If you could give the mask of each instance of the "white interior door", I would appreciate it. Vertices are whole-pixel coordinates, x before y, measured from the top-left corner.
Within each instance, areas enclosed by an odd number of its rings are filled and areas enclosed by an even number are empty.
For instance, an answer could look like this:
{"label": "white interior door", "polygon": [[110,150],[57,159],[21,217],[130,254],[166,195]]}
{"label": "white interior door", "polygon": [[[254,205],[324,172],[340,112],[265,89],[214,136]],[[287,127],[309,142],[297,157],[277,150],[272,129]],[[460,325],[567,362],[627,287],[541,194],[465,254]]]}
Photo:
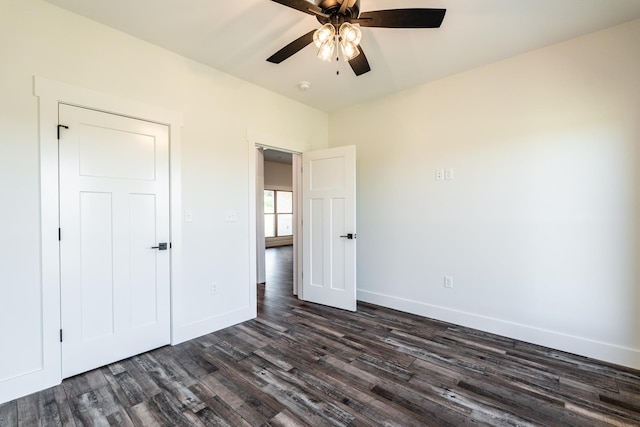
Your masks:
{"label": "white interior door", "polygon": [[355,145],[325,150],[303,153],[303,283],[302,299],[334,307],[352,311],[356,311],[356,251],[355,162]]}
{"label": "white interior door", "polygon": [[166,126],[92,110],[59,104],[59,123],[69,128],[61,129],[59,145],[60,177],[61,281],[62,365],[63,377],[67,377],[168,344],[170,340],[170,251],[157,248],[159,243],[169,244],[169,151],[168,130]]}

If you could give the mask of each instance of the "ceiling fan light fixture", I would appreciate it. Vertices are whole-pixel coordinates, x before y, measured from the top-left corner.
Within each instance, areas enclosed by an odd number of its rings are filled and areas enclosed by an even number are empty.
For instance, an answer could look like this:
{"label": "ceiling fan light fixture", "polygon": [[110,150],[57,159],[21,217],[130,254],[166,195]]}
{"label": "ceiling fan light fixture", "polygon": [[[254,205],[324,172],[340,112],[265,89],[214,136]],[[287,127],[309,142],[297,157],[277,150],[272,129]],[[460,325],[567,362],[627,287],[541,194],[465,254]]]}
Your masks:
{"label": "ceiling fan light fixture", "polygon": [[316,30],[313,36],[313,41],[316,47],[320,48],[329,41],[332,41],[335,37],[335,29],[333,25],[328,23]]}
{"label": "ceiling fan light fixture", "polygon": [[360,44],[361,39],[362,35],[361,31],[359,27],[348,22],[345,22],[340,26],[339,33],[341,40],[347,42],[351,43],[356,46]]}
{"label": "ceiling fan light fixture", "polygon": [[325,61],[332,61],[334,49],[335,47],[335,40],[336,39],[333,38],[329,39],[320,46],[318,53],[318,58]]}
{"label": "ceiling fan light fixture", "polygon": [[360,51],[355,43],[350,42],[343,39],[340,41],[340,45],[344,61],[347,62],[359,55]]}

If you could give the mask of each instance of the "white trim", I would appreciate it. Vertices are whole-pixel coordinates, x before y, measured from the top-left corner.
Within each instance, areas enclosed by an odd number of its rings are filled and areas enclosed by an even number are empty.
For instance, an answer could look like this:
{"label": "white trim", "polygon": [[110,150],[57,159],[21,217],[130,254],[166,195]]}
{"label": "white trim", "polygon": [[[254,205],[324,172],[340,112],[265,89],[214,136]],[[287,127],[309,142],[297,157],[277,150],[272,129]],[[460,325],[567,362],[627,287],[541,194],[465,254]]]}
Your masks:
{"label": "white trim", "polygon": [[264,152],[262,148],[254,147],[256,174],[255,207],[256,217],[256,267],[257,271],[256,276],[256,282],[262,284],[266,282],[266,258],[265,253],[266,249],[265,234],[265,226],[264,221],[258,221],[257,219],[264,216],[264,205],[263,201],[264,197]]}
{"label": "white trim", "polygon": [[[252,299],[249,306],[236,310],[223,313],[193,322],[181,325],[176,335],[172,337],[172,345],[176,345],[202,336],[243,322],[256,317],[257,315],[257,296]],[[253,285],[254,295],[258,291],[255,282]]]}
{"label": "white trim", "polygon": [[640,369],[640,350],[618,346],[613,344],[597,341],[503,320],[402,298],[361,289],[357,291],[358,300],[409,313],[472,328],[547,347],[633,368]]}
{"label": "white trim", "polygon": [[248,172],[250,178],[248,183],[249,205],[248,217],[249,221],[248,227],[249,241],[249,280],[250,302],[249,310],[251,319],[257,317],[257,254],[256,201],[256,148],[254,144],[247,142]]}
{"label": "white trim", "polygon": [[293,235],[295,239],[294,243],[293,260],[293,294],[302,299],[302,259],[303,242],[302,211],[303,207],[302,200],[302,163],[301,154],[297,153],[292,153],[293,188],[294,200],[295,205],[294,212],[294,231]]}
{"label": "white trim", "polygon": [[155,106],[113,96],[35,76],[34,81],[34,95],[39,98],[40,183],[41,222],[42,306],[42,328],[43,340],[42,369],[0,383],[0,402],[8,401],[61,383],[62,378],[61,363],[61,346],[59,340],[60,318],[60,286],[58,229],[58,156],[57,143],[58,105],[63,103],[168,125],[170,134],[170,173],[171,231],[172,341],[177,333],[176,328],[179,324],[174,307],[180,307],[182,239],[181,218],[181,129],[184,121],[181,113]]}

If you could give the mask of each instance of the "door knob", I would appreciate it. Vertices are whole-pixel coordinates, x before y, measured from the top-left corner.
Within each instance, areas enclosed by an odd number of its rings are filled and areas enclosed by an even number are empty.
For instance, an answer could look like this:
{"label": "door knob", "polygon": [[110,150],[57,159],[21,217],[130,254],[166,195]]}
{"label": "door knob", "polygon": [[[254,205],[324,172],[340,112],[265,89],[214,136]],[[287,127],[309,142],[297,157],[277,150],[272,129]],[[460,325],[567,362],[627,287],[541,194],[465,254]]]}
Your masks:
{"label": "door knob", "polygon": [[166,250],[167,250],[167,243],[159,243],[158,246],[151,247],[151,249]]}

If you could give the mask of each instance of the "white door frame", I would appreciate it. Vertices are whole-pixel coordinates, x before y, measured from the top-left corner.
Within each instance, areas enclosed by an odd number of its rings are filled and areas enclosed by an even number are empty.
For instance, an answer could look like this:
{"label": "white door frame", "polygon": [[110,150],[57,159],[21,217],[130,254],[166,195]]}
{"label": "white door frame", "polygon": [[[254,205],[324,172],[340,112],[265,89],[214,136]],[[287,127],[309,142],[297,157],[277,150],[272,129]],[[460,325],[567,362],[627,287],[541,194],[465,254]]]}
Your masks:
{"label": "white door frame", "polygon": [[271,149],[292,154],[293,191],[294,203],[294,223],[293,227],[294,241],[293,268],[293,294],[302,300],[302,245],[303,241],[302,230],[302,201],[300,196],[302,175],[301,153],[293,150],[272,145],[268,145],[261,143],[258,137],[248,132],[247,136],[249,152],[249,175],[250,189],[249,193],[250,233],[250,264],[253,269],[251,275],[252,284],[257,281],[257,200],[256,176],[257,174],[256,156],[255,152],[256,148]]}
{"label": "white door frame", "polygon": [[183,123],[183,114],[159,107],[121,98],[35,76],[34,81],[34,95],[39,97],[39,110],[41,233],[42,317],[42,369],[15,378],[13,391],[16,397],[59,384],[62,380],[61,361],[61,346],[59,337],[61,306],[58,232],[59,222],[58,155],[57,132],[59,103],[63,103],[162,124],[169,126],[170,150],[170,228],[172,246],[171,255],[171,330],[172,343],[176,342],[176,329],[179,324],[174,307],[180,307],[181,292],[174,292],[181,284],[181,250],[182,246],[181,211],[181,130]]}

